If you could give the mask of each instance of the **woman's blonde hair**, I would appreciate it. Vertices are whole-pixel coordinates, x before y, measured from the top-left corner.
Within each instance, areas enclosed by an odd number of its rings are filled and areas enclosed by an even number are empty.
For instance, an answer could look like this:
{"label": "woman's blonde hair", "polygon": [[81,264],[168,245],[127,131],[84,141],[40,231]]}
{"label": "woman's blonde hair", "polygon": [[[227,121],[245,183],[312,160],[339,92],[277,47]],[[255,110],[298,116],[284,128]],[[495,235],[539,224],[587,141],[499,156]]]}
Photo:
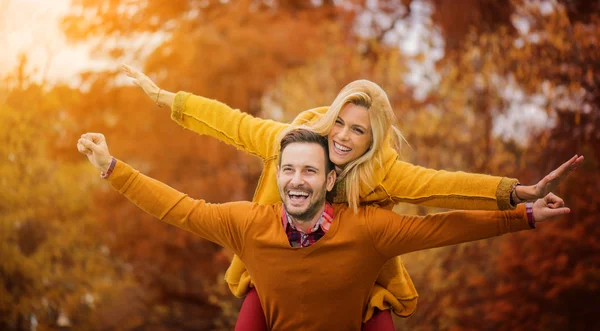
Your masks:
{"label": "woman's blonde hair", "polygon": [[291,126],[283,134],[292,130],[300,128],[311,130],[323,136],[327,136],[335,124],[341,110],[348,103],[367,108],[371,125],[372,137],[371,145],[363,155],[346,165],[343,170],[338,176],[338,182],[345,179],[345,194],[349,205],[356,212],[360,203],[360,185],[366,185],[372,191],[376,186],[374,175],[375,166],[382,166],[384,145],[389,144],[399,152],[400,142],[403,138],[398,129],[394,126],[396,118],[385,91],[375,83],[367,80],[356,80],[345,86],[338,94],[326,113],[319,119],[311,123]]}

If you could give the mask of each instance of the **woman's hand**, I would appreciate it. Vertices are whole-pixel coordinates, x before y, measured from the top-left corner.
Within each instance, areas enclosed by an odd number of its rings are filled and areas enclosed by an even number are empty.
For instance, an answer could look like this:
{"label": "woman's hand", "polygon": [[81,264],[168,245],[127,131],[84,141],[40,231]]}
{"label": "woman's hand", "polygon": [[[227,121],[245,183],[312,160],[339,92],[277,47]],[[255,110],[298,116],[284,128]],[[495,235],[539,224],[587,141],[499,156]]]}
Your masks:
{"label": "woman's hand", "polygon": [[124,64],[122,66],[123,71],[128,77],[132,78],[133,83],[137,85],[142,88],[142,89],[154,102],[158,103],[158,93],[160,89],[150,78],[140,71],[128,65]]}
{"label": "woman's hand", "polygon": [[520,202],[527,201],[531,201],[544,198],[551,192],[556,189],[562,180],[579,167],[583,163],[584,157],[576,155],[546,176],[535,185],[527,186],[519,185],[515,189],[516,196]]}

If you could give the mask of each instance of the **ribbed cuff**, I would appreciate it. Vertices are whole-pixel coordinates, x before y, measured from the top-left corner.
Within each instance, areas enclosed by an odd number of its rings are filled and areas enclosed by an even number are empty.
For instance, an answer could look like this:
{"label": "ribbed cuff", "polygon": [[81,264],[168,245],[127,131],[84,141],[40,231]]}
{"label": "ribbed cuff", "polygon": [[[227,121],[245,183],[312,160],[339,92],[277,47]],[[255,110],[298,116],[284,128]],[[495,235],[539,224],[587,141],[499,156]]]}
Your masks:
{"label": "ribbed cuff", "polygon": [[116,163],[113,171],[111,176],[107,178],[107,179],[112,187],[121,193],[125,191],[139,172],[126,163],[123,162],[115,158]]}
{"label": "ribbed cuff", "polygon": [[185,109],[185,105],[190,95],[191,97],[191,93],[180,91],[176,94],[176,95],[173,101],[171,109],[171,118],[176,122],[180,124],[183,118],[183,113]]}
{"label": "ribbed cuff", "polygon": [[510,197],[512,190],[515,185],[519,183],[517,179],[508,178],[504,177],[501,180],[497,188],[496,197],[497,202],[499,210],[512,210],[516,208],[516,205],[512,205],[510,201]]}

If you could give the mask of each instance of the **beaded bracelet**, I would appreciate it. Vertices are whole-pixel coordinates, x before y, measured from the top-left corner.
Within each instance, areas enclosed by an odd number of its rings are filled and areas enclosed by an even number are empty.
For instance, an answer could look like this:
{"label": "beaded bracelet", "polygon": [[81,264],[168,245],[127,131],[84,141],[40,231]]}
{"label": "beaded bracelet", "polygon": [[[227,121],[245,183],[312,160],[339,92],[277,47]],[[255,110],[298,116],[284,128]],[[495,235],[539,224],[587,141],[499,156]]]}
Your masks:
{"label": "beaded bracelet", "polygon": [[532,202],[528,202],[524,205],[526,205],[526,210],[528,221],[530,228],[534,229],[536,228],[535,224],[535,220],[533,214],[533,204]]}

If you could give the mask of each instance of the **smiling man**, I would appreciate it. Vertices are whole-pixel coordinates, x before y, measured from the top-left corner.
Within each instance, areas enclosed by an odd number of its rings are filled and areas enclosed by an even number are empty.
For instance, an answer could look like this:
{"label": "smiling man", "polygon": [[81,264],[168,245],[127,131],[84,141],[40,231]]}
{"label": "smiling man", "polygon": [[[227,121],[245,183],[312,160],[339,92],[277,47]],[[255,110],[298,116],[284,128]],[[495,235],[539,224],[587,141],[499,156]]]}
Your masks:
{"label": "smiling man", "polygon": [[499,212],[465,211],[442,213],[422,217],[398,215],[390,211],[374,207],[361,207],[356,214],[348,205],[326,203],[326,192],[334,187],[336,175],[328,158],[327,139],[307,130],[295,130],[285,135],[281,141],[277,181],[283,204],[260,205],[248,202],[209,204],[202,200],[196,200],[140,173],[124,163],[111,157],[103,135],[91,133],[85,134],[78,142],[78,148],[114,187],[140,208],[158,218],[230,249],[241,258],[255,282],[269,330],[360,330],[363,309],[367,305],[370,291],[384,263],[391,257],[414,251],[487,238],[510,232],[534,228],[536,222],[569,212],[560,198],[550,194],[543,199],[511,211]]}

